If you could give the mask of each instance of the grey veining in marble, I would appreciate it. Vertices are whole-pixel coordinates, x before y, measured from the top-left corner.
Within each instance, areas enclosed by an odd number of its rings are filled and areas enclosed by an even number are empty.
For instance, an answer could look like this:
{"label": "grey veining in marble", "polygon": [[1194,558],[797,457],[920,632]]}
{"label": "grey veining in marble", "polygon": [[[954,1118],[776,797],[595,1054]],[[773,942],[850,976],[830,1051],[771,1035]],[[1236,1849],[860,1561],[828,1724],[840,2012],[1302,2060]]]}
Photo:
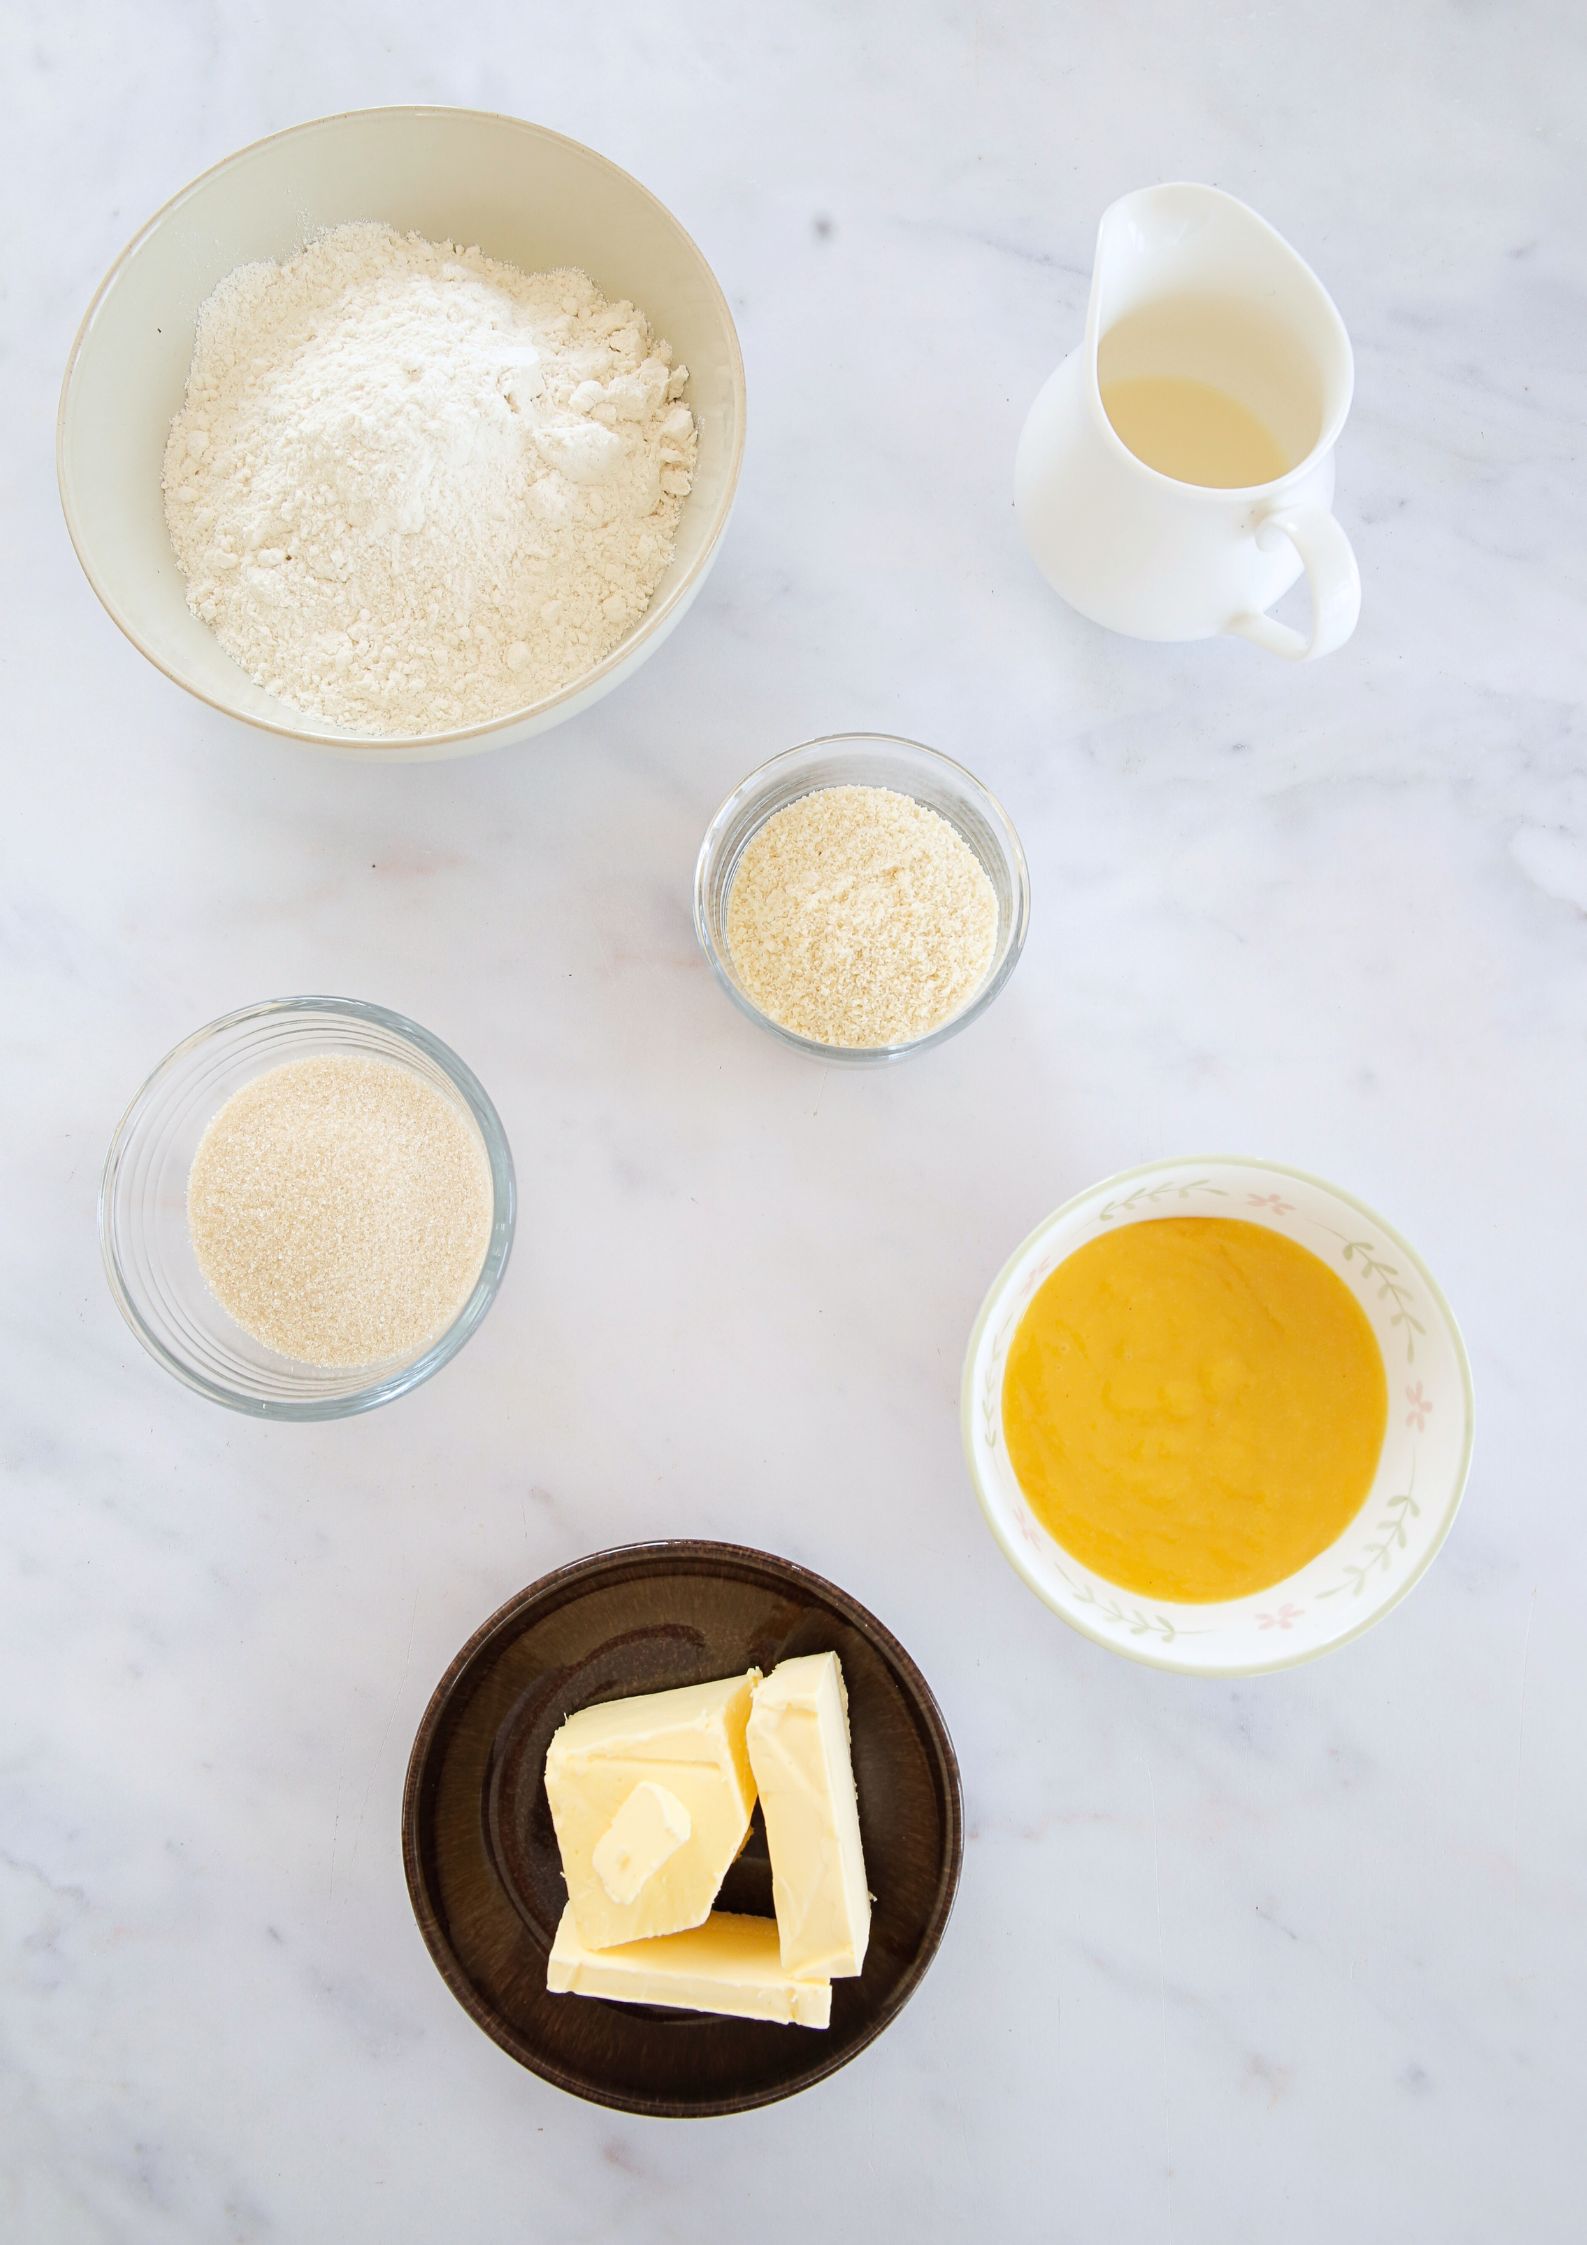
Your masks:
{"label": "grey veining in marble", "polygon": [[[802,2245],[809,2238],[1205,2245],[1565,2245],[1582,2234],[1587,1811],[1581,1712],[1587,1545],[1581,1462],[1587,969],[1582,152],[1587,26],[1574,5],[872,4],[324,5],[19,0],[5,18],[3,714],[4,1515],[0,1539],[0,2234],[23,2245],[544,2239],[550,2245]],[[733,299],[748,359],[752,433],[739,510],[701,605],[630,687],[546,740],[492,759],[370,773],[224,732],[121,642],[79,575],[57,514],[50,446],[60,364],[98,274],[149,210],[228,149],[305,115],[401,98],[517,110],[593,143],[639,174],[695,231]],[[643,2124],[577,2105],[514,2068],[447,1996],[410,1924],[395,1836],[406,1746],[435,1676],[484,1612],[543,1569],[606,1542],[675,1531],[759,1540],[835,1575],[892,1623],[934,1680],[963,1756],[971,1830],[961,1902],[937,1966],[899,2024],[852,2069],[785,2108],[701,2128]],[[1383,1629],[1311,1669],[1238,1687],[1151,1675],[1072,1637],[1017,1584],[982,1529],[957,1449],[958,1362],[981,1291],[1014,1240],[1084,1181],[1153,1154],[1246,1148],[1338,1176],[1416,1239],[1462,1314],[1479,1381],[1479,1462],[1444,1557]],[[162,1377],[120,1326],[97,1267],[94,1183],[115,1115],[153,1060],[190,1027],[253,997],[316,987],[380,998],[431,1024],[479,1069],[506,1117],[524,1191],[517,1257],[493,1318],[445,1377],[367,1423],[265,1429],[205,1407]],[[1337,497],[1366,579],[1358,639],[1310,672],[1233,643],[1178,650],[1111,640],[1062,610],[1025,560],[1011,518],[1011,451],[1028,399],[1078,331],[1098,211],[1130,186],[1182,175],[1230,187],[1278,224],[1336,294],[1358,354]],[[860,725],[906,732],[960,755],[1006,799],[1030,849],[1036,916],[1021,972],[983,1024],[914,1067],[859,1077],[800,1064],[732,1012],[693,947],[688,878],[705,818],[751,763],[800,737]]]}

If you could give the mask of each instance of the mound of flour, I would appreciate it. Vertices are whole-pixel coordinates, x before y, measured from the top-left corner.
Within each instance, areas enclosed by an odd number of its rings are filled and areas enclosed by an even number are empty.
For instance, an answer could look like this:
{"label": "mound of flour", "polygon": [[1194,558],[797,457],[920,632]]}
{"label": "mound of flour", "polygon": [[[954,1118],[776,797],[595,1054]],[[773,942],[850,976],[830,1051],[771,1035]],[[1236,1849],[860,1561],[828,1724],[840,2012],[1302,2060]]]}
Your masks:
{"label": "mound of flour", "polygon": [[365,222],[330,230],[288,261],[239,267],[204,304],[183,406],[169,432],[163,479],[167,522],[193,610],[255,681],[302,712],[351,731],[395,737],[485,721],[566,685],[609,652],[642,616],[667,565],[697,451],[693,417],[680,395],[688,378],[631,303],[608,304],[586,275],[568,270],[528,275],[479,254]]}

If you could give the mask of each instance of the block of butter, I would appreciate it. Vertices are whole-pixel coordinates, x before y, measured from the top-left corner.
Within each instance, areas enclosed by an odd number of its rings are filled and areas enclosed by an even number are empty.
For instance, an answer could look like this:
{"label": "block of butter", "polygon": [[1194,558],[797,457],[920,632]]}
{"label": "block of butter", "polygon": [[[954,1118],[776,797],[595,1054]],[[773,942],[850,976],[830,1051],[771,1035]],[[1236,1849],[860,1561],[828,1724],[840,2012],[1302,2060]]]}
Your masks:
{"label": "block of butter", "polygon": [[756,1795],[744,1740],[752,1693],[761,1673],[753,1669],[737,1677],[591,1706],[571,1715],[554,1735],[547,1756],[545,1780],[573,1917],[584,1946],[596,1950],[700,1926],[709,1914],[723,1878],[744,1844]]}
{"label": "block of butter", "polygon": [[571,1904],[563,1914],[548,1963],[547,1990],[820,2028],[830,2024],[830,1983],[787,1973],[780,1960],[777,1930],[772,1920],[718,1911],[694,1929],[595,1951],[582,1941]]}
{"label": "block of butter", "polygon": [[842,1977],[860,1973],[869,1936],[871,1913],[852,1765],[846,1689],[838,1656],[830,1652],[782,1661],[755,1690],[747,1731],[748,1752],[766,1824],[782,1965],[791,1974]]}

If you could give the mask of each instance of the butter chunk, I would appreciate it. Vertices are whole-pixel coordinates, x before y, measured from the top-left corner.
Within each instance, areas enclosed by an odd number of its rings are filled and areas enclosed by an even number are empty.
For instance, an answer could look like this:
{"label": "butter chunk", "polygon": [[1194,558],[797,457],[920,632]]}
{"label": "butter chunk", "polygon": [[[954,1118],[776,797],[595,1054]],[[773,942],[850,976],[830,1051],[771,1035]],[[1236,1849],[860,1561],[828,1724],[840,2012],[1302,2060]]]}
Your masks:
{"label": "butter chunk", "polygon": [[592,1865],[608,1896],[621,1906],[633,1903],[649,1879],[690,1839],[693,1821],[683,1802],[668,1788],[647,1779],[636,1786],[594,1847]]}
{"label": "butter chunk", "polygon": [[655,2005],[817,2028],[830,2024],[830,1982],[789,1974],[780,1962],[778,1932],[772,1920],[724,1912],[712,1913],[698,1928],[594,1951],[581,1939],[571,1904],[563,1914],[548,1962],[547,1991]]}
{"label": "butter chunk", "polygon": [[747,1732],[749,1758],[761,1799],[770,1856],[782,1964],[789,1973],[844,1977],[861,1972],[869,1935],[871,1914],[852,1765],[846,1688],[837,1654],[823,1653],[782,1661],[755,1691]]}
{"label": "butter chunk", "polygon": [[709,1914],[722,1881],[746,1839],[756,1792],[744,1741],[751,1696],[761,1672],[753,1669],[739,1676],[588,1707],[569,1717],[552,1738],[544,1774],[573,1916],[585,1947],[601,1949],[701,1926]]}

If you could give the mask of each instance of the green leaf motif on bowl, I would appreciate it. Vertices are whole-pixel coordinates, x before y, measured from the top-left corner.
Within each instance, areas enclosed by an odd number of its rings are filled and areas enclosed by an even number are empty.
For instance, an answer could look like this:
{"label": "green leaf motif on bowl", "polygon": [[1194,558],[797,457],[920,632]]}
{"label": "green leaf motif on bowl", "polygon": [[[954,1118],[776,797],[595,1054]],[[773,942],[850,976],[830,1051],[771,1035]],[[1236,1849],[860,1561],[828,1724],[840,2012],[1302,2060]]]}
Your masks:
{"label": "green leaf motif on bowl", "polygon": [[1391,1304],[1389,1327],[1401,1331],[1405,1342],[1407,1365],[1416,1362],[1416,1336],[1426,1336],[1426,1327],[1413,1308],[1415,1298],[1410,1287],[1404,1282],[1399,1267],[1385,1262],[1372,1242],[1352,1239],[1331,1225],[1321,1224],[1320,1228],[1342,1242],[1342,1261],[1360,1268],[1367,1286],[1376,1281],[1378,1301]]}
{"label": "green leaf motif on bowl", "polygon": [[1137,1637],[1148,1635],[1158,1638],[1166,1644],[1185,1634],[1160,1613],[1146,1614],[1138,1607],[1125,1607],[1116,1598],[1100,1596],[1089,1584],[1074,1581],[1060,1566],[1058,1572],[1080,1604],[1095,1609],[1103,1619]]}
{"label": "green leaf motif on bowl", "polygon": [[1118,1214],[1128,1213],[1144,1202],[1150,1205],[1170,1196],[1182,1201],[1199,1192],[1212,1197],[1229,1198],[1226,1189],[1215,1186],[1206,1177],[1189,1180],[1168,1180],[1154,1187],[1140,1187],[1130,1194],[1105,1203],[1098,1213],[1098,1222],[1109,1222]]}
{"label": "green leaf motif on bowl", "polygon": [[1316,1593],[1321,1600],[1348,1591],[1353,1598],[1361,1596],[1373,1574],[1392,1570],[1396,1554],[1408,1548],[1407,1520],[1420,1517],[1420,1507],[1414,1497],[1415,1467],[1413,1459],[1410,1483],[1405,1491],[1385,1500],[1386,1515],[1375,1523],[1375,1540],[1364,1547],[1364,1556],[1360,1561],[1346,1564],[1343,1579]]}

